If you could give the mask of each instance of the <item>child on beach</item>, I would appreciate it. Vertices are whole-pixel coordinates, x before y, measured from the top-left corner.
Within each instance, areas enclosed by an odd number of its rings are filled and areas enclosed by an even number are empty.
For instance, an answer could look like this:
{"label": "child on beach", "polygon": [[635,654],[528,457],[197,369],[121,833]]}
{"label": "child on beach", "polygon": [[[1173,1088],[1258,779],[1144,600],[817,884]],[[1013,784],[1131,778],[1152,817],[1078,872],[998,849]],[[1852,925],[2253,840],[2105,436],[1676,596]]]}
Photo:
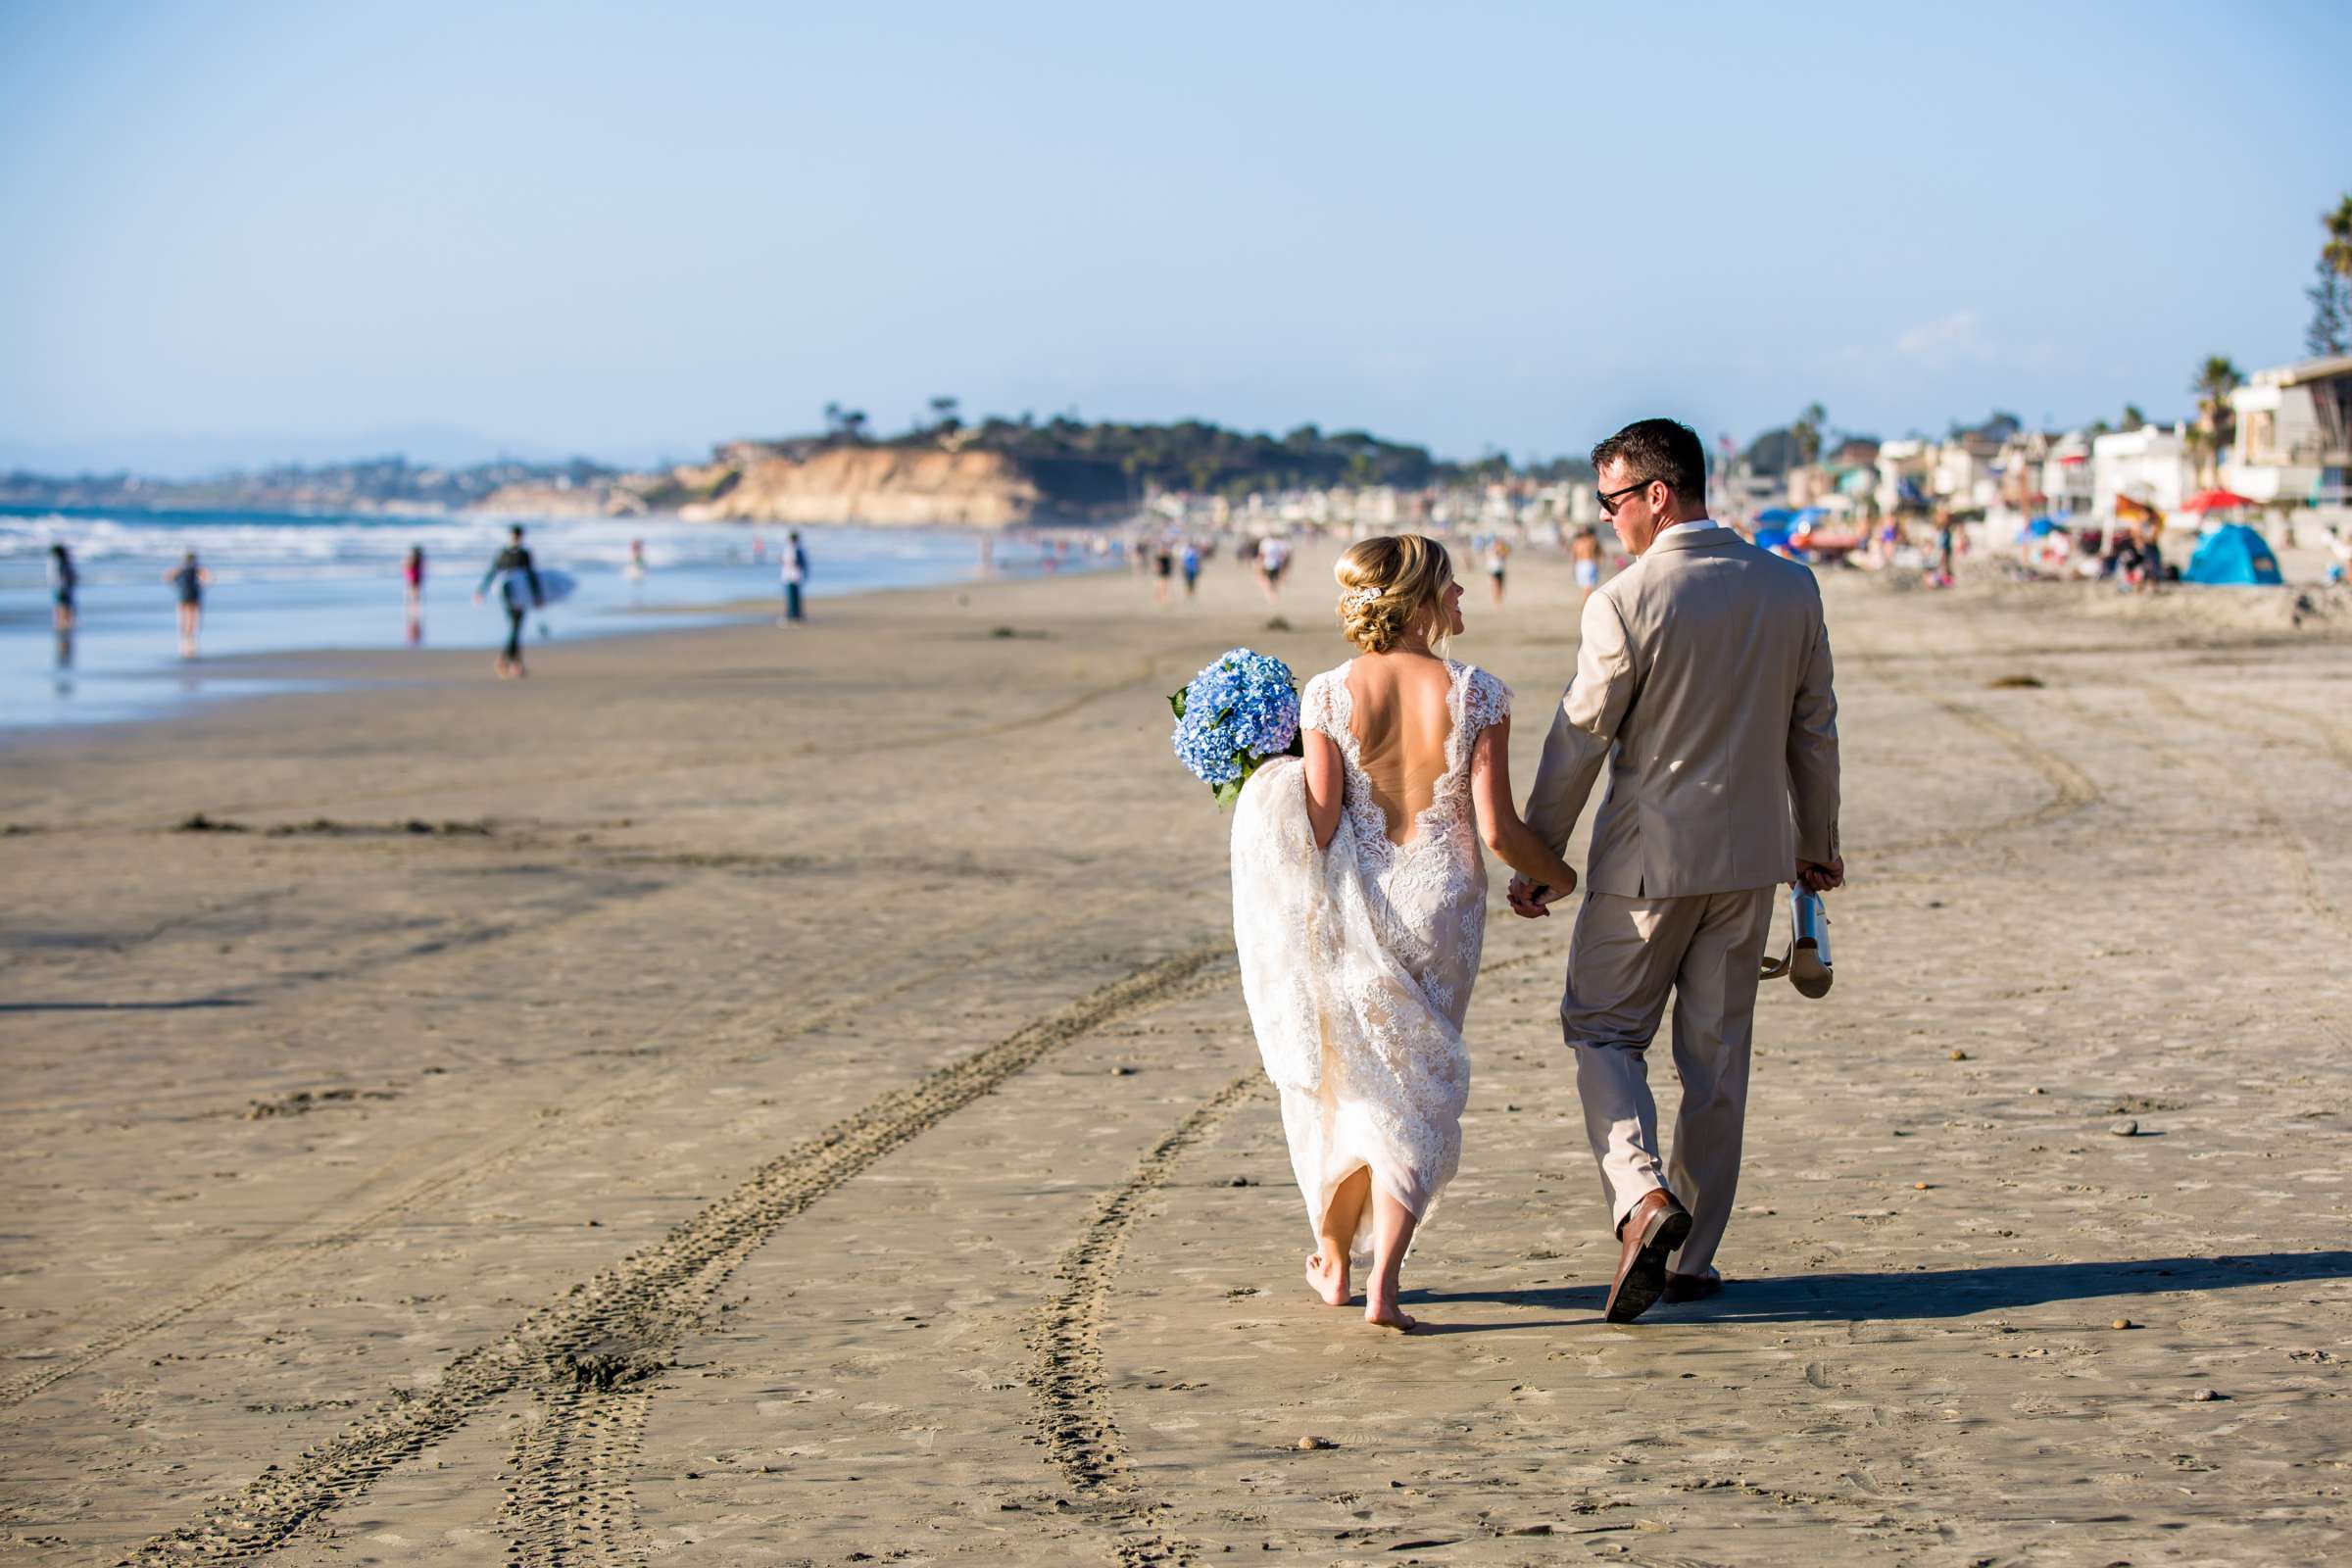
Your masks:
{"label": "child on beach", "polygon": [[426,568],[425,551],[421,545],[411,546],[403,564],[407,640],[412,647],[420,643],[422,636],[422,597]]}
{"label": "child on beach", "polygon": [[198,641],[202,616],[203,589],[212,580],[209,572],[200,565],[196,552],[188,550],[178,567],[165,574],[164,580],[173,586],[177,600],[179,655],[183,660],[194,661],[198,656]]}
{"label": "child on beach", "polygon": [[1588,525],[1576,534],[1570,547],[1580,607],[1597,587],[1599,582],[1600,549],[1596,531]]}

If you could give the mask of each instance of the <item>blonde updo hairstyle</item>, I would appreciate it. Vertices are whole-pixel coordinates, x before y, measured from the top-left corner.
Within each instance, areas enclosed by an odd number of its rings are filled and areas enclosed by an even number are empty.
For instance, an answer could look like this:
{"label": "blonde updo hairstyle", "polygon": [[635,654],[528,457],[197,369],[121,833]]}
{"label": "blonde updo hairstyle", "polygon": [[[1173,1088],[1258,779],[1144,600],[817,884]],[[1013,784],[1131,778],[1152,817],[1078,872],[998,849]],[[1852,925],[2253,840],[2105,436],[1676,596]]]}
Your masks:
{"label": "blonde updo hairstyle", "polygon": [[1441,543],[1416,533],[1371,537],[1349,546],[1335,565],[1335,577],[1341,589],[1338,612],[1345,636],[1363,652],[1384,654],[1416,628],[1427,631],[1433,648],[1442,648],[1445,640],[1444,596],[1454,580],[1449,556]]}

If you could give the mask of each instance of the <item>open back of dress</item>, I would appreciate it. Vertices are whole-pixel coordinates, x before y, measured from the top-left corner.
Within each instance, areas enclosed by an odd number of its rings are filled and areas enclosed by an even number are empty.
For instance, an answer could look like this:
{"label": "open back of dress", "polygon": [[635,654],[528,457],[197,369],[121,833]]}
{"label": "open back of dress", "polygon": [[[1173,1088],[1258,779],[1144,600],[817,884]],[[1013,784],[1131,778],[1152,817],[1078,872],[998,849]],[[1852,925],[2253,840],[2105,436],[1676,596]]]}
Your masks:
{"label": "open back of dress", "polygon": [[1456,762],[1449,744],[1455,727],[1452,671],[1441,661],[1357,660],[1346,665],[1343,677],[1348,693],[1348,727],[1353,737],[1362,783],[1384,819],[1385,835],[1393,845],[1404,848],[1420,836],[1421,822]]}

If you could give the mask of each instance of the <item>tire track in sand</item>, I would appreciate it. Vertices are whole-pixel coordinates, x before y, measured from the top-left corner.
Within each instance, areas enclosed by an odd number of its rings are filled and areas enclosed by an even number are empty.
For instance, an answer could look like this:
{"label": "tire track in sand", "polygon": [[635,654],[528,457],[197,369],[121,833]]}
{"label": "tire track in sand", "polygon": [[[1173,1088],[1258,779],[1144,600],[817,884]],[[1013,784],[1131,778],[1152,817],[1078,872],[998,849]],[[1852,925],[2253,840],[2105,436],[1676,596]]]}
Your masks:
{"label": "tire track in sand", "polygon": [[1214,1131],[1233,1111],[1269,1088],[1263,1073],[1254,1068],[1226,1085],[1156,1143],[1128,1179],[1101,1200],[1077,1241],[1065,1251],[1055,1271],[1063,1286],[1041,1306],[1029,1334],[1036,1357],[1031,1384],[1039,1404],[1038,1425],[1049,1453],[1097,1525],[1110,1534],[1115,1559],[1124,1568],[1195,1563],[1198,1550],[1166,1527],[1167,1506],[1143,1493],[1134,1479],[1110,1404],[1101,1346],[1103,1313],[1129,1236],[1149,1198],[1166,1183],[1187,1152]]}
{"label": "tire track in sand", "polygon": [[[1220,943],[1152,963],[901,1090],[882,1095],[859,1111],[782,1153],[661,1241],[535,1309],[496,1341],[454,1358],[427,1387],[396,1394],[332,1437],[215,1502],[192,1522],[151,1540],[122,1561],[127,1565],[234,1560],[270,1553],[308,1524],[361,1493],[378,1476],[453,1432],[492,1401],[519,1388],[545,1388],[558,1410],[595,1408],[612,1390],[636,1399],[734,1268],[782,1226],[875,1162],[1072,1041],[1111,1020],[1165,1002],[1231,950]],[[597,1554],[623,1543],[624,1523],[604,1531],[581,1527],[580,1513],[620,1508],[610,1467],[589,1453],[577,1464],[552,1444],[518,1443],[511,1515],[518,1535],[518,1560],[533,1563],[628,1560]],[[585,1473],[596,1479],[587,1495],[564,1493],[564,1478]]]}
{"label": "tire track in sand", "polygon": [[[2290,882],[2309,913],[2352,936],[2352,917],[2331,901],[2307,850],[2277,808],[2257,769],[2231,768],[2210,757],[2170,745],[2144,726],[2127,726],[2102,713],[2094,720],[2120,732],[2148,751],[2184,767],[2205,771],[2233,785],[2254,808],[2254,821],[2278,852]],[[2150,706],[2175,718],[2229,733],[2250,733],[2242,727],[2198,711],[2167,686],[2128,678],[2123,684],[2145,699]],[[2257,730],[2250,732],[2266,739],[2281,739]]]}
{"label": "tire track in sand", "polygon": [[[388,1225],[529,1159],[552,1141],[618,1120],[626,1107],[649,1093],[668,1093],[701,1080],[747,1045],[776,1046],[854,1017],[945,973],[1087,924],[1092,914],[1075,914],[1049,927],[1033,928],[842,998],[780,1026],[782,1019],[805,1005],[798,997],[762,1004],[706,1023],[706,1015],[723,1010],[723,998],[708,997],[685,1003],[656,1025],[647,1038],[654,1043],[691,1033],[697,1042],[682,1054],[659,1054],[571,1100],[543,1109],[539,1123],[480,1155],[446,1162],[381,1201],[336,1219],[316,1215],[285,1227],[280,1233],[246,1245],[198,1274],[196,1283],[138,1316],[103,1327],[56,1360],[0,1382],[0,1423],[16,1419],[23,1402],[124,1348],[292,1266],[358,1244]],[[941,934],[943,943],[990,929],[994,919],[980,916]],[[402,1154],[378,1169],[368,1182],[383,1183],[416,1160]]]}
{"label": "tire track in sand", "polygon": [[[521,1564],[637,1564],[647,1560],[648,1546],[637,1527],[636,1501],[629,1483],[651,1408],[654,1377],[664,1367],[666,1357],[614,1359],[609,1354],[590,1359],[585,1376],[543,1393],[541,1417],[518,1435],[506,1476],[508,1499],[503,1512],[513,1545],[511,1561]],[[1175,984],[1152,1000],[1154,1007],[1230,988],[1237,976],[1222,965],[1210,964],[1205,971]]]}
{"label": "tire track in sand", "polygon": [[1857,660],[1878,678],[1908,696],[1932,704],[1998,743],[2051,786],[2051,797],[2032,809],[1985,824],[1949,828],[1877,848],[1882,857],[1977,842],[1988,836],[2044,826],[2080,812],[2104,799],[2100,787],[2076,764],[1984,710],[1936,692],[1894,668],[1882,650],[1856,648]]}

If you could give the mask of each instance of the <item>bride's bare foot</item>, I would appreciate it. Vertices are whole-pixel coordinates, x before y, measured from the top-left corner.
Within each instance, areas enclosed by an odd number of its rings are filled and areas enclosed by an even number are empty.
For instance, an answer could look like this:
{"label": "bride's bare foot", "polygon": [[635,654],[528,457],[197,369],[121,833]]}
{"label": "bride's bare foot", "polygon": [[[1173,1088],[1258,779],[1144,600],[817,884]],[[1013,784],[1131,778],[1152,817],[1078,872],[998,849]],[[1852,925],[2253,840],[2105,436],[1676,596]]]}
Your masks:
{"label": "bride's bare foot", "polygon": [[1368,1324],[1400,1332],[1410,1332],[1418,1326],[1417,1319],[1405,1314],[1398,1305],[1394,1287],[1384,1291],[1375,1285],[1368,1289],[1365,1319]]}
{"label": "bride's bare foot", "polygon": [[1321,1253],[1309,1255],[1305,1265],[1305,1279],[1310,1289],[1328,1305],[1341,1306],[1348,1304],[1350,1295],[1348,1273],[1348,1261],[1343,1255],[1335,1266],[1326,1264]]}

